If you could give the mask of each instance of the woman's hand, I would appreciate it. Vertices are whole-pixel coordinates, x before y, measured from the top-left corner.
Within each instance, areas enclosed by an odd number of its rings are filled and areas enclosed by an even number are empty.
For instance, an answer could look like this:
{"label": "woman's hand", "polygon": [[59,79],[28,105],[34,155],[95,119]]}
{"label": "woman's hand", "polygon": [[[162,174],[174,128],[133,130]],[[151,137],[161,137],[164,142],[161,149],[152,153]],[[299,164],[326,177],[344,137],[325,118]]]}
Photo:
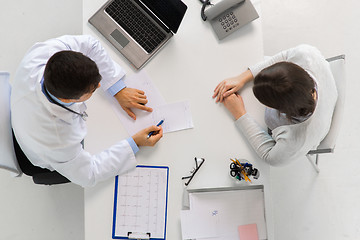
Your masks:
{"label": "woman's hand", "polygon": [[121,106],[128,115],[135,120],[136,120],[136,115],[132,112],[131,108],[135,108],[146,111],[151,112],[152,112],[152,108],[144,106],[148,101],[144,91],[136,89],[125,87],[127,88],[124,88],[120,91],[114,96],[117,100]]}
{"label": "woman's hand", "polygon": [[224,105],[233,116],[235,119],[236,120],[238,119],[246,113],[246,111],[242,97],[236,93],[232,94],[226,98],[225,98],[223,103]]}
{"label": "woman's hand", "polygon": [[216,102],[223,102],[225,98],[232,94],[236,93],[238,91],[248,82],[254,79],[254,78],[250,70],[247,70],[238,76],[230,78],[224,80],[218,84],[214,91],[213,98],[216,98]]}
{"label": "woman's hand", "polygon": [[[138,146],[153,146],[162,138],[163,134],[163,130],[161,126],[157,126],[153,125],[140,131],[133,136],[132,137],[135,142]],[[150,132],[154,132],[154,133],[148,138],[148,136]]]}

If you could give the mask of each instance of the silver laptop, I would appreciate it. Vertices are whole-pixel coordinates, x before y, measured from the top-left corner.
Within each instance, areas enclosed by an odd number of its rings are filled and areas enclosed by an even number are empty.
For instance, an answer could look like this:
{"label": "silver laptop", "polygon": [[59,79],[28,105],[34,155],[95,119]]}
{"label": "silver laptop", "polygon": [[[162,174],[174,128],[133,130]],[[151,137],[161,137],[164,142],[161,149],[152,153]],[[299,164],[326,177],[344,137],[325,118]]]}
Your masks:
{"label": "silver laptop", "polygon": [[179,0],[109,0],[89,19],[89,23],[91,24],[123,54],[136,69],[140,68],[152,58],[161,48],[177,31],[187,9],[187,6]]}

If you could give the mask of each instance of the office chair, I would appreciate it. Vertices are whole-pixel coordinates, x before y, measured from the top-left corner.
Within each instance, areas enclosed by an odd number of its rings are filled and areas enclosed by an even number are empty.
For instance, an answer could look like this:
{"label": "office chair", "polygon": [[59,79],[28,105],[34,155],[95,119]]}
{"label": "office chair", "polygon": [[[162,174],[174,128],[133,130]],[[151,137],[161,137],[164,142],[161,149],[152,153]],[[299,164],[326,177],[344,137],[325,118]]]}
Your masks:
{"label": "office chair", "polygon": [[333,114],[332,120],[329,132],[316,149],[309,151],[306,156],[318,174],[320,170],[318,166],[319,154],[332,153],[335,147],[337,137],[339,133],[342,119],[345,99],[346,80],[345,69],[345,55],[340,55],[327,59],[328,63],[329,62],[332,73],[334,77],[338,93],[338,97]]}
{"label": "office chair", "polygon": [[13,176],[21,176],[22,172],[19,166],[16,158],[12,139],[12,135],[10,117],[10,96],[11,88],[9,82],[8,83],[9,77],[9,73],[4,72],[0,72],[0,153],[1,151],[0,158],[0,168],[7,170],[11,172]]}
{"label": "office chair", "polygon": [[10,171],[12,176],[19,177],[24,173],[27,175],[32,176],[34,183],[38,184],[49,185],[60,184],[70,182],[66,178],[62,176],[58,173],[49,171],[49,170],[34,166],[29,162],[30,167],[23,168],[24,165],[19,162],[29,161],[18,145],[13,135],[12,130],[10,116],[10,103],[11,87],[9,83],[9,73],[5,72],[0,72],[0,154],[0,168]]}

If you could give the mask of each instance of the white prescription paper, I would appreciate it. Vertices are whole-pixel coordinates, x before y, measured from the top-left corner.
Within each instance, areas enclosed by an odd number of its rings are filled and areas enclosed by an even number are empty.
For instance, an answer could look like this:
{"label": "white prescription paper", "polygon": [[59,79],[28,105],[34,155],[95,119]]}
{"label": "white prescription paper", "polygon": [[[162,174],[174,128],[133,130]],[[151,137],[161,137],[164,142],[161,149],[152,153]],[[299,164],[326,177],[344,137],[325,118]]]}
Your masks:
{"label": "white prescription paper", "polygon": [[153,108],[153,112],[148,112],[137,109],[132,109],[136,116],[136,120],[131,119],[128,115],[121,107],[114,97],[110,99],[113,109],[128,132],[131,136],[143,129],[153,125],[157,125],[162,119],[166,119],[162,125],[164,133],[166,133],[186,129],[193,128],[193,124],[189,101],[177,102],[178,103],[167,104],[162,96],[147,74],[143,71],[140,72],[124,79],[124,81],[128,88],[135,88],[144,91],[147,97],[148,103],[145,105]]}
{"label": "white prescription paper", "polygon": [[164,133],[172,132],[186,129],[193,128],[193,124],[192,117],[190,109],[190,101],[185,101],[181,102],[173,103],[155,107],[151,117],[155,126],[161,119],[164,119],[164,123],[162,125]]}
{"label": "white prescription paper", "polygon": [[161,239],[165,239],[167,195],[168,173],[168,168],[164,167],[138,167],[135,170],[118,177],[117,193],[116,198],[116,215],[114,216],[115,224],[115,228],[114,233],[116,237],[124,237],[128,236],[128,232],[138,233],[141,234],[150,233],[152,238]]}

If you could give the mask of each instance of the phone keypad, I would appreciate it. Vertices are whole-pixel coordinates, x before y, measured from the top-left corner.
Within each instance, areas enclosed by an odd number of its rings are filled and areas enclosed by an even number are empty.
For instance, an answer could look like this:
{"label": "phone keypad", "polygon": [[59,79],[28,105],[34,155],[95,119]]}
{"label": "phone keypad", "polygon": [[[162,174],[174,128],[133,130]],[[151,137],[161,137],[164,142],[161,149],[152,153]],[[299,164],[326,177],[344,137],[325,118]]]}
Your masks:
{"label": "phone keypad", "polygon": [[239,26],[238,19],[236,17],[233,13],[234,12],[230,12],[220,17],[219,18],[218,20],[225,32],[228,32],[232,30],[238,26]]}

